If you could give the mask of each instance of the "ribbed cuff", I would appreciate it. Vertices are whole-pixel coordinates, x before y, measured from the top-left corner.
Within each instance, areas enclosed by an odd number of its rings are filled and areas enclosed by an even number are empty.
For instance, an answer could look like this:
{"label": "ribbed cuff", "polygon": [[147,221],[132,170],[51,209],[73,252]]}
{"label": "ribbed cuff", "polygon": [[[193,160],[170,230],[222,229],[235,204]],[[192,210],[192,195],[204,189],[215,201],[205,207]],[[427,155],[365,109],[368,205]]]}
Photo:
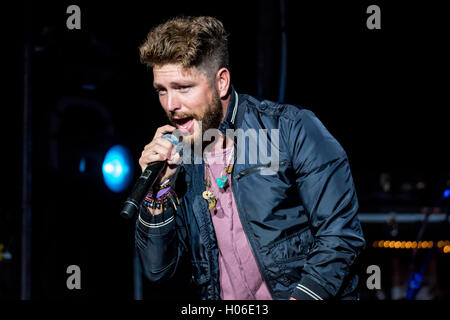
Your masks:
{"label": "ribbed cuff", "polygon": [[175,221],[174,208],[170,207],[160,214],[156,215],[151,215],[146,207],[142,204],[138,219],[139,223],[139,227],[145,231],[149,234],[156,235],[161,234],[165,234],[173,229],[174,219]]}
{"label": "ribbed cuff", "polygon": [[293,298],[296,300],[327,300],[330,296],[325,289],[316,282],[308,277],[304,276],[300,282],[294,290],[291,296]]}

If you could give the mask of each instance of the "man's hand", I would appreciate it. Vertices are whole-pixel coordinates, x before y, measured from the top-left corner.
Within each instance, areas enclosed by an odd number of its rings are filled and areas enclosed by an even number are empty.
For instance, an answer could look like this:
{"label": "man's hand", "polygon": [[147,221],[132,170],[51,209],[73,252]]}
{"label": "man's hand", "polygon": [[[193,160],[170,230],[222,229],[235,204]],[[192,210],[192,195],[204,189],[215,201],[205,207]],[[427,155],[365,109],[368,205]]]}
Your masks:
{"label": "man's hand", "polygon": [[166,125],[158,128],[151,142],[145,146],[143,151],[139,160],[139,164],[143,172],[145,170],[148,164],[157,161],[167,161],[167,166],[163,172],[161,176],[155,183],[159,184],[170,178],[174,175],[179,164],[181,159],[180,155],[175,151],[174,144],[167,139],[162,138],[165,134],[173,132],[176,128],[170,125]]}

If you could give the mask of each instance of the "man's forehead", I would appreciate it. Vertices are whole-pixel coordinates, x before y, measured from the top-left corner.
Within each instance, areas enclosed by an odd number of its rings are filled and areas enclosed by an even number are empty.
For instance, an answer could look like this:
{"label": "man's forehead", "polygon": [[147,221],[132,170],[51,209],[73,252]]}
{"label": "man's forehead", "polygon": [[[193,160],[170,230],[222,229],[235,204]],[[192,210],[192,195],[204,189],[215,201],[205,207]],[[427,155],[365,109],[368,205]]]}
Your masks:
{"label": "man's forehead", "polygon": [[153,73],[155,77],[158,76],[174,76],[182,78],[190,79],[192,80],[201,77],[201,73],[194,67],[190,68],[186,68],[184,67],[180,64],[165,64],[163,65],[155,65],[153,68]]}

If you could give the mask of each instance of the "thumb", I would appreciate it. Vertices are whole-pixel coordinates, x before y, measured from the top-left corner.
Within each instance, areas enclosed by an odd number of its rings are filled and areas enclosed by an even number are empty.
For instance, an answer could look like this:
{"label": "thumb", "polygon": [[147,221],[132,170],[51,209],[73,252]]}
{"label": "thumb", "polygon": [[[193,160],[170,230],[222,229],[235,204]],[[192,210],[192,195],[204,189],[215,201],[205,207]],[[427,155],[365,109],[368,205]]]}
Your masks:
{"label": "thumb", "polygon": [[173,147],[171,155],[167,162],[169,165],[173,165],[174,164],[179,165],[181,162],[182,158],[179,153],[175,151],[175,147],[174,149]]}

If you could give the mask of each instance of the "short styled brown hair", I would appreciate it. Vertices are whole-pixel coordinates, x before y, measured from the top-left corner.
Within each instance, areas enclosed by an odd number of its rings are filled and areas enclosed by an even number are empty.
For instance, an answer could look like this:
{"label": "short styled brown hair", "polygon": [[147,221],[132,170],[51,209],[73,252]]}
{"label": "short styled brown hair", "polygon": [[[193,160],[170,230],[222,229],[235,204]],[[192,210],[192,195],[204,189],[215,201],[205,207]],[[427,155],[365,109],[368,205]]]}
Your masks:
{"label": "short styled brown hair", "polygon": [[225,30],[222,22],[215,18],[206,16],[193,17],[191,16],[181,16],[170,19],[166,22],[155,27],[150,31],[145,41],[140,47],[140,56],[141,62],[151,67],[170,63],[181,64],[183,68],[187,69],[195,67],[205,72],[209,77],[214,76],[217,71],[222,67],[229,68],[228,41],[228,34]]}

